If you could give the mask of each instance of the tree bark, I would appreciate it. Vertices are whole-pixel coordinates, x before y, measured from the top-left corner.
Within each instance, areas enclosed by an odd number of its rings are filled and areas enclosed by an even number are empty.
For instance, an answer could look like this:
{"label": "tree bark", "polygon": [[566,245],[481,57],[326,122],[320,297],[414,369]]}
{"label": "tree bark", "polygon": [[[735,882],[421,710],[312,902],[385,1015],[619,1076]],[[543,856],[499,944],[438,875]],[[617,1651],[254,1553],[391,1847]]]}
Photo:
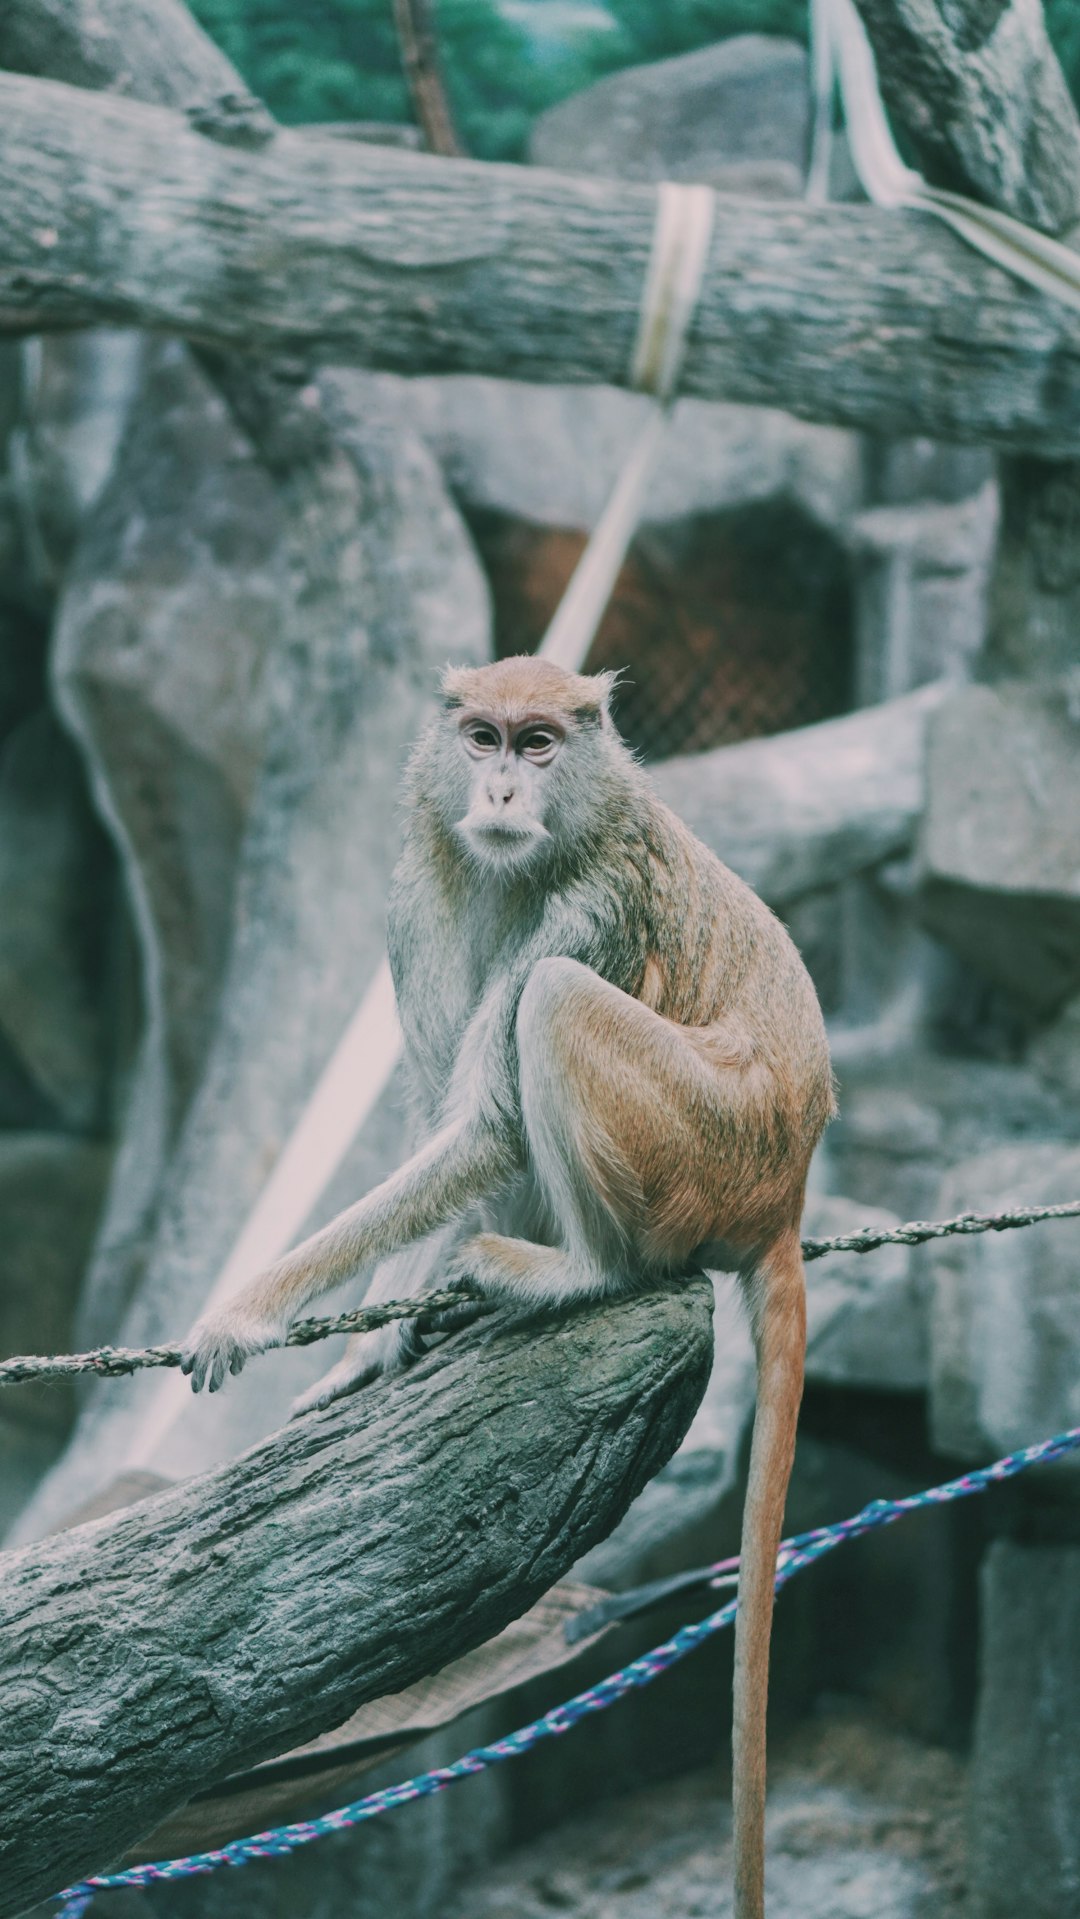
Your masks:
{"label": "tree bark", "polygon": [[[401,371],[481,372],[541,381],[626,383],[656,204],[648,188],[375,150],[283,132],[256,154],[200,138],[170,113],[11,75],[0,78],[0,332],[21,333],[116,321],[254,352],[282,349]],[[928,218],[857,208],[815,209],[731,198],[721,201],[701,306],[691,333],[683,389],[696,395],[779,405],[802,415],[876,430],[996,443],[1062,457],[1080,450],[1080,319],[986,263]]]}
{"label": "tree bark", "polygon": [[[884,96],[897,122],[907,129],[932,168],[1008,213],[1074,244],[1080,234],[1080,120],[1047,35],[1040,0],[950,0],[947,10],[936,0],[857,0],[877,55]],[[1073,666],[1080,615],[1080,460],[1057,456],[1077,453],[1049,441],[1031,449],[1036,458],[1005,459],[1001,469],[1002,521],[990,609],[989,665],[998,674],[1059,673]],[[1053,362],[1047,361],[1047,393],[1053,380]]]}
{"label": "tree bark", "polygon": [[708,1380],[712,1353],[710,1285],[699,1278],[547,1320],[490,1322],[445,1345],[398,1379],[297,1422],[217,1471],[0,1559],[0,1797],[0,1915],[16,1913],[113,1858],[201,1786],[332,1728],[363,1702],[405,1686],[487,1640],[528,1607],[614,1525],[685,1434]]}
{"label": "tree bark", "polygon": [[423,131],[429,151],[447,157],[461,157],[465,151],[457,135],[439,64],[431,0],[393,0],[393,11],[404,71],[418,122]]}
{"label": "tree bark", "polygon": [[940,185],[968,192],[1051,234],[1061,234],[1080,221],[1080,122],[1047,32],[1040,0],[912,0],[856,0],[877,54],[881,91],[891,114],[911,137],[928,178]]}

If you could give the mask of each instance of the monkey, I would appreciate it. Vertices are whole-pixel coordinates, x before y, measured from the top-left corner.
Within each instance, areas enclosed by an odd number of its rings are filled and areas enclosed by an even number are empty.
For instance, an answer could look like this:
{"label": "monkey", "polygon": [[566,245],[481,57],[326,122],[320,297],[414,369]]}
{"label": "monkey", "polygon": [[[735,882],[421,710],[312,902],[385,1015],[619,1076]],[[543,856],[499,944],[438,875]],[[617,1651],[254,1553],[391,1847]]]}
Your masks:
{"label": "monkey", "polygon": [[[775,1568],[803,1385],[806,1294],[799,1234],[809,1159],[836,1105],[824,1023],[811,980],[781,921],[660,800],[611,718],[612,674],[574,674],[538,657],[524,656],[444,672],[441,708],[415,746],[406,775],[407,832],[390,891],[388,945],[421,1144],[403,1167],[194,1326],[181,1356],[194,1390],[218,1388],[251,1354],[281,1343],[295,1314],[319,1295],[378,1261],[367,1301],[423,1292],[440,1277],[467,1277],[483,1298],[528,1309],[616,1295],[649,1280],[711,1269],[736,1273],[748,1308],[756,1353],[757,1400],[742,1528],[734,1681],[734,1834],[737,1919],[761,1919],[764,1909],[765,1719]],[[403,1367],[416,1349],[402,1322],[354,1337],[343,1359],[293,1409],[303,1413]]]}

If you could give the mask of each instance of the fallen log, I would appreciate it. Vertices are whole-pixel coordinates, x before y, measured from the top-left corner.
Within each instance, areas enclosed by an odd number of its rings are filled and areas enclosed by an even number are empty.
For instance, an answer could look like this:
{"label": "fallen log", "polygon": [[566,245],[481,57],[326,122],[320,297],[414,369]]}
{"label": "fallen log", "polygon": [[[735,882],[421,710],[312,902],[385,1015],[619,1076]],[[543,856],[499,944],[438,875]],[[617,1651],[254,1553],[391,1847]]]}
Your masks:
{"label": "fallen log", "polygon": [[334,1727],[364,1702],[405,1687],[491,1637],[530,1606],[614,1525],[684,1436],[710,1376],[712,1289],[698,1278],[554,1318],[488,1322],[444,1345],[402,1376],[293,1424],[220,1469],[0,1559],[0,1915],[17,1914],[76,1878],[106,1865],[201,1787]]}
{"label": "fallen log", "polygon": [[[406,372],[479,372],[536,381],[626,383],[655,214],[655,192],[647,187],[414,155],[281,130],[255,153],[202,137],[174,112],[6,73],[0,76],[0,332],[14,335],[112,322],[174,333],[219,348],[285,352]],[[683,380],[686,393],[784,407],[803,416],[878,431],[1035,449],[1047,458],[1080,452],[1080,317],[980,258],[930,218],[859,207],[818,207],[720,196],[702,298],[690,336]]]}

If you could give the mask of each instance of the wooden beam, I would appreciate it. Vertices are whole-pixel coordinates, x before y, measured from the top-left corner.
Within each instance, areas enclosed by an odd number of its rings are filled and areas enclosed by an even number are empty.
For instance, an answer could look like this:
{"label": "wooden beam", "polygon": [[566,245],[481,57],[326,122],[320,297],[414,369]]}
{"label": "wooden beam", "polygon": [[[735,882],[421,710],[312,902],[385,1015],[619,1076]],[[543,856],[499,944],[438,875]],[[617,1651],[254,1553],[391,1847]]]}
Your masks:
{"label": "wooden beam", "polygon": [[[13,75],[0,75],[0,332],[17,334],[112,322],[179,334],[222,348],[289,351],[403,372],[483,372],[536,381],[625,383],[652,231],[655,193],[639,186],[378,150],[283,131],[255,153],[202,137],[166,110]],[[979,441],[1061,455],[1080,451],[1080,320],[979,258],[931,219],[858,207],[817,208],[728,197],[721,201],[702,301],[690,341],[683,389],[699,396],[781,406],[806,417],[889,432]]]}

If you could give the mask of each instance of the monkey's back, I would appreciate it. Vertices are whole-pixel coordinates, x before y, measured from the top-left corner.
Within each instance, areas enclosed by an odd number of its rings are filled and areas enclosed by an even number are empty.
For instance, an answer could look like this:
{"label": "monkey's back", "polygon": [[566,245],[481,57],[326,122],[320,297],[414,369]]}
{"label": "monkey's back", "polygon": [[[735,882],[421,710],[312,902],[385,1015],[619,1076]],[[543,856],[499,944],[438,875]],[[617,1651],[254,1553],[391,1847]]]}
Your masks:
{"label": "monkey's back", "polygon": [[773,1093],[791,1123],[819,1135],[836,1108],[826,1032],[816,992],[803,961],[785,926],[751,888],[709,849],[649,790],[648,818],[649,853],[645,899],[647,953],[637,996],[671,1021],[704,1034],[714,1028],[721,1040],[738,1039],[748,1065],[765,1069],[773,1083]]}

